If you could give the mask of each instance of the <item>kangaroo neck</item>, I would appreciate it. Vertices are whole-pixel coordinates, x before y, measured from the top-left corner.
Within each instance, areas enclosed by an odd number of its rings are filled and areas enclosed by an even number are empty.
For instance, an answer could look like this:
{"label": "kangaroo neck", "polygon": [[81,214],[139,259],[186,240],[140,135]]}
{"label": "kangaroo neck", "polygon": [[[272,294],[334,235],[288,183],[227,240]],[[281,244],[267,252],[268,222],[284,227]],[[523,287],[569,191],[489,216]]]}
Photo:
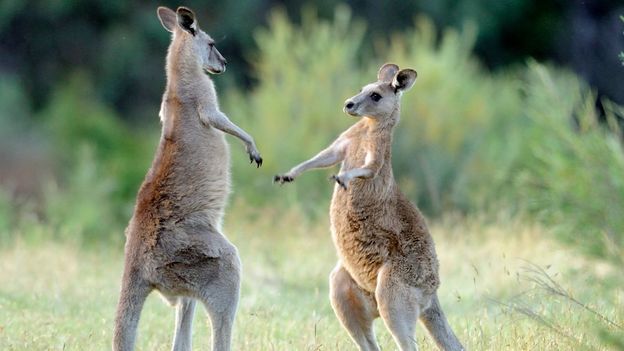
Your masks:
{"label": "kangaroo neck", "polygon": [[173,139],[178,138],[187,139],[190,134],[186,131],[197,130],[198,116],[197,112],[200,105],[217,104],[217,101],[212,80],[203,72],[197,57],[193,51],[192,42],[182,34],[176,33],[169,47],[166,64],[167,82],[160,113],[162,124],[162,136],[166,139]]}
{"label": "kangaroo neck", "polygon": [[378,118],[374,119],[368,117],[364,119],[367,126],[365,136],[369,143],[376,145],[377,150],[382,156],[384,160],[383,170],[380,173],[385,175],[389,171],[389,178],[393,180],[391,163],[392,157],[392,148],[394,127],[395,127],[399,120],[399,107],[397,106],[390,114],[390,115],[383,118]]}
{"label": "kangaroo neck", "polygon": [[391,142],[394,129],[399,120],[400,112],[398,105],[389,115],[381,118],[368,117],[364,117],[364,123],[366,124],[367,136],[371,138],[389,138],[390,144]]}
{"label": "kangaroo neck", "polygon": [[167,85],[167,92],[176,96],[183,97],[190,94],[195,89],[198,82],[202,79],[210,79],[202,73],[200,62],[199,64],[196,56],[192,51],[191,42],[186,38],[177,36],[181,34],[174,34],[174,38],[168,50],[166,65]]}

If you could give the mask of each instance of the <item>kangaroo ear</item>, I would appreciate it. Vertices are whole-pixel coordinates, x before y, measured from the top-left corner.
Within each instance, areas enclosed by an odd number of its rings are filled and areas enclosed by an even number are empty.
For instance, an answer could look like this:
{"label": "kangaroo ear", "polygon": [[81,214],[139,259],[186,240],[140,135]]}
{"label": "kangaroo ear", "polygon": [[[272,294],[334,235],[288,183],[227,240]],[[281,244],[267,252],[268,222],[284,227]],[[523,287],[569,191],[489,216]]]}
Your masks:
{"label": "kangaroo ear", "polygon": [[393,78],[398,71],[399,71],[399,67],[395,64],[390,63],[386,63],[380,67],[377,77],[378,77],[378,81],[386,82],[390,83]]}
{"label": "kangaroo ear", "polygon": [[397,94],[398,90],[402,92],[410,89],[413,85],[417,77],[417,72],[412,69],[404,69],[395,74],[391,84]]}
{"label": "kangaroo ear", "polygon": [[176,13],[172,10],[166,7],[158,7],[157,12],[158,17],[161,22],[161,23],[166,30],[170,32],[173,32],[175,28],[176,24]]}
{"label": "kangaroo ear", "polygon": [[177,21],[179,26],[184,30],[188,32],[194,36],[197,30],[197,26],[194,13],[189,9],[185,7],[178,7],[177,12],[176,10],[177,16]]}

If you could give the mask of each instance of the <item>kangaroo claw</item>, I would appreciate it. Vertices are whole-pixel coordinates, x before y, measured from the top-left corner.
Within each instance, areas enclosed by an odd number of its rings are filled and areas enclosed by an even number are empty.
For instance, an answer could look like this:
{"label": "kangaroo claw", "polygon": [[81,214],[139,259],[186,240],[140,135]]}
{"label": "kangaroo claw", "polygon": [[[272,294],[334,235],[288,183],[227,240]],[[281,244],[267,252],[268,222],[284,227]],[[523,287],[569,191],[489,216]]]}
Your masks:
{"label": "kangaroo claw", "polygon": [[249,155],[250,163],[256,162],[258,168],[262,165],[263,161],[262,157],[259,155],[250,153]]}
{"label": "kangaroo claw", "polygon": [[272,182],[282,184],[286,183],[291,182],[295,179],[293,177],[285,175],[275,175]]}
{"label": "kangaroo claw", "polygon": [[346,185],[340,178],[341,177],[335,176],[337,175],[333,175],[329,178],[339,184],[344,190],[347,190],[347,186]]}

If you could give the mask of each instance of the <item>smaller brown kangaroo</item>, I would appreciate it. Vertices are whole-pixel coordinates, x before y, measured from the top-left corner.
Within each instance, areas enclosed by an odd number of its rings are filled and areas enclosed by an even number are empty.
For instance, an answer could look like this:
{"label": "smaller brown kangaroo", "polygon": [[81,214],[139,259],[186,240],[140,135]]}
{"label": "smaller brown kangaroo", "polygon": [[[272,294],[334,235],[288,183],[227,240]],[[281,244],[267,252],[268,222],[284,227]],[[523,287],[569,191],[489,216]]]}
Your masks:
{"label": "smaller brown kangaroo", "polygon": [[167,84],[160,110],[162,133],[154,161],[138,193],[134,213],[126,230],[125,261],[113,339],[113,351],[131,351],[134,347],[138,322],[145,299],[151,291],[158,290],[176,309],[176,323],[172,350],[177,351],[190,351],[193,316],[197,299],[203,303],[210,317],[212,328],[212,350],[217,351],[230,351],[232,329],[239,299],[241,266],[237,249],[222,233],[222,220],[230,186],[230,158],[225,132],[243,140],[251,161],[261,166],[262,159],[251,136],[233,123],[220,111],[213,82],[206,73],[217,74],[225,71],[226,61],[216,48],[214,40],[199,28],[193,11],[181,6],[176,11],[160,6],[157,11],[161,23],[173,36],[166,59]]}
{"label": "smaller brown kangaroo", "polygon": [[373,331],[373,321],[380,315],[401,351],[418,350],[414,335],[416,321],[420,319],[441,350],[464,350],[450,327],[438,301],[437,292],[439,285],[438,262],[433,241],[422,214],[400,191],[393,177],[391,161],[392,132],[399,120],[401,94],[413,86],[418,73],[411,69],[400,70],[396,64],[385,64],[379,69],[377,81],[362,88],[361,92],[345,102],[344,112],[361,119],[341,135],[327,148],[311,159],[296,166],[284,175],[275,175],[274,182],[291,182],[308,169],[329,167],[342,162],[339,174],[331,177],[335,184],[330,210],[332,237],[340,259],[330,275],[330,300],[335,313],[361,351],[380,350]]}

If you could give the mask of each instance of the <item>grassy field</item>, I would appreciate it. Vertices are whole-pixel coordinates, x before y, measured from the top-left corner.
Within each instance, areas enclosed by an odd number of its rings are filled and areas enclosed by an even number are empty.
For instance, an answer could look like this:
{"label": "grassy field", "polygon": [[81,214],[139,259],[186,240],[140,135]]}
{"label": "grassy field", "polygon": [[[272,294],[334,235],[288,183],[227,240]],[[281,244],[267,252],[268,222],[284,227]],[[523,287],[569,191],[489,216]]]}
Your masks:
{"label": "grassy field", "polygon": [[[331,172],[311,172],[291,187],[270,186],[270,178],[317,153],[356,121],[340,112],[344,100],[374,78],[381,63],[393,62],[420,72],[415,88],[402,99],[401,120],[393,143],[393,171],[403,192],[436,220],[429,224],[437,244],[441,267],[440,300],[454,330],[469,350],[624,350],[624,156],[623,107],[601,98],[602,112],[596,109],[598,94],[577,75],[559,66],[531,60],[490,72],[473,54],[475,42],[483,32],[468,24],[460,29],[439,29],[431,19],[420,17],[399,33],[366,39],[366,24],[351,15],[347,7],[338,6],[332,19],[319,18],[312,9],[303,11],[301,25],[291,21],[285,11],[275,10],[267,19],[267,26],[254,30],[255,50],[243,53],[251,62],[251,87],[232,86],[231,72],[215,79],[224,112],[254,137],[265,159],[263,168],[250,167],[241,142],[228,136],[232,149],[233,198],[243,202],[230,205],[225,225],[226,235],[239,247],[244,267],[243,290],[234,336],[234,350],[352,350],[356,349],[332,312],[328,299],[328,275],[337,260],[328,229],[327,210],[331,187],[327,179]],[[34,105],[27,78],[0,75],[0,106],[8,106],[0,116],[0,159],[8,152],[10,162],[0,162],[16,180],[0,183],[0,350],[109,350],[119,288],[122,260],[123,227],[132,212],[136,192],[148,168],[159,139],[158,111],[160,90],[151,103],[123,113],[106,97],[111,87],[99,78],[102,74],[71,67],[62,80],[52,80],[54,91],[49,98]],[[155,293],[148,299],[140,325],[138,350],[169,350],[175,314]],[[198,308],[194,342],[197,349],[207,349],[211,335],[205,311]],[[380,320],[376,332],[384,350],[396,349]],[[417,337],[422,350],[434,349],[422,327],[417,329]],[[123,88],[114,94],[147,94]],[[156,18],[151,22],[165,38]]]}
{"label": "grassy field", "polygon": [[[616,323],[623,324],[624,289],[614,278],[620,273],[609,263],[588,259],[552,240],[544,228],[508,218],[493,221],[447,218],[430,224],[437,245],[441,266],[442,285],[439,291],[441,301],[453,327],[465,346],[472,350],[538,350],[609,349],[598,337],[605,322],[567,299],[547,292],[535,283],[546,276],[532,272],[539,266],[570,295]],[[336,260],[325,216],[312,221],[293,209],[251,210],[235,205],[226,220],[227,235],[239,247],[244,267],[243,291],[234,334],[234,350],[355,350],[354,346],[334,316],[329,303],[327,277]],[[109,245],[84,249],[75,244],[39,240],[35,243],[20,240],[0,250],[0,350],[105,350],[110,348],[111,333],[122,265],[122,248]],[[154,293],[148,298],[139,327],[138,350],[168,350],[171,342],[174,312]],[[198,309],[194,330],[195,349],[209,348],[210,333],[207,315],[203,309]],[[394,350],[395,346],[382,323],[377,321],[377,336],[384,350]],[[418,327],[417,336],[422,350],[435,349],[423,329]]]}

